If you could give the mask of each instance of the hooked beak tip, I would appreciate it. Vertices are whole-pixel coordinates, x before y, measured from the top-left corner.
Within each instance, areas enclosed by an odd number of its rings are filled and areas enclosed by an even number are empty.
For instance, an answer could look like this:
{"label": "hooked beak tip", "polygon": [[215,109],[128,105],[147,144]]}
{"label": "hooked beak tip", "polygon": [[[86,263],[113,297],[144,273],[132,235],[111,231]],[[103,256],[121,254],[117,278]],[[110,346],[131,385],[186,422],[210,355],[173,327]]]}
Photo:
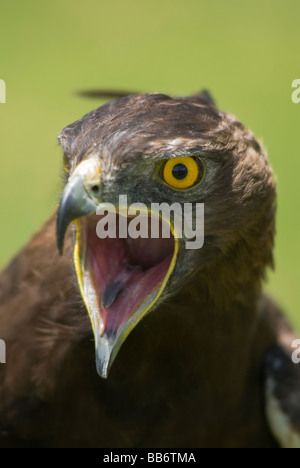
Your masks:
{"label": "hooked beak tip", "polygon": [[97,371],[100,377],[107,379],[109,375],[111,367],[113,363],[118,352],[120,346],[118,342],[117,336],[112,337],[108,337],[106,334],[102,336],[96,337],[96,365]]}
{"label": "hooked beak tip", "polygon": [[90,197],[85,188],[84,181],[84,177],[79,174],[75,174],[77,175],[72,177],[66,186],[61,198],[57,219],[57,244],[60,255],[64,254],[63,253],[64,241],[67,229],[71,222],[81,217],[96,211],[97,207],[97,203]]}

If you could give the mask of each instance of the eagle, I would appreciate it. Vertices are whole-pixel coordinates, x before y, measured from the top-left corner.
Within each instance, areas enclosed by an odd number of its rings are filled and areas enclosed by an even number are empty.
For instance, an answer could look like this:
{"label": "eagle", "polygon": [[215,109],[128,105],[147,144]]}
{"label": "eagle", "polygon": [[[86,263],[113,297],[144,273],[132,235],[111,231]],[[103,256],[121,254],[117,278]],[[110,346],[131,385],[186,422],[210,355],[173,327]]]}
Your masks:
{"label": "eagle", "polygon": [[[6,342],[7,363],[0,365],[0,447],[209,448],[255,448],[300,447],[300,368],[292,360],[293,345],[296,335],[277,305],[263,293],[262,285],[267,269],[273,267],[276,203],[276,186],[273,173],[262,145],[233,115],[219,111],[208,91],[187,97],[173,97],[161,94],[131,94],[111,100],[64,129],[58,137],[64,156],[65,185],[57,211],[0,275],[0,338]],[[204,245],[198,249],[187,249],[187,235],[176,236],[173,217],[168,222],[171,236],[154,238],[117,236],[99,238],[97,231],[98,220],[109,215],[108,205],[115,207],[116,224],[121,223],[120,195],[127,195],[128,205],[144,204],[150,217],[152,204],[204,204]],[[108,209],[102,217],[97,214],[100,207]]]}

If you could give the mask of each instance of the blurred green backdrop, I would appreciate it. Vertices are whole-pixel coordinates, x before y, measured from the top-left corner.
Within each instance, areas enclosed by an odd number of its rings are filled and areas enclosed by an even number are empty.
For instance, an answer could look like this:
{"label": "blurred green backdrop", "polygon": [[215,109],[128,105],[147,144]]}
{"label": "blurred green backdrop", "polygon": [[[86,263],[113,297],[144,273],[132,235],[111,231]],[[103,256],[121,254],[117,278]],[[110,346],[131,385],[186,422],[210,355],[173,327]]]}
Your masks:
{"label": "blurred green backdrop", "polygon": [[53,0],[49,2],[34,0],[12,2],[1,0],[0,57],[0,78],[7,82],[7,104],[0,104],[0,149],[1,155],[0,188],[1,230],[0,261],[1,268],[24,245],[29,237],[55,209],[61,188],[61,152],[56,142],[56,136],[62,128],[98,106],[100,102],[77,98],[75,90],[97,87],[162,92],[173,94],[187,94],[205,88],[210,89],[220,108],[234,113],[263,140],[278,178],[279,205],[276,255],[277,271],[271,275],[267,288],[278,300],[300,330],[300,318],[298,314],[300,246],[299,196],[300,152],[299,134],[300,106],[291,103],[292,81],[300,77],[299,0],[253,0],[245,2],[238,0],[153,0],[149,2],[134,0]]}

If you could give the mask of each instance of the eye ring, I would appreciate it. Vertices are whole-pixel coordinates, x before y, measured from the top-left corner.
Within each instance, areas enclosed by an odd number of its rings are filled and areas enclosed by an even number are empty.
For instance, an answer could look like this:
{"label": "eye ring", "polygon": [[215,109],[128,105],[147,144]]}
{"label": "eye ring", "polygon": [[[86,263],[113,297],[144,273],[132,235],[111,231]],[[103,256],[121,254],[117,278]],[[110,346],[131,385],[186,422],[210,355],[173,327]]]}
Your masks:
{"label": "eye ring", "polygon": [[160,176],[164,184],[176,190],[186,190],[194,188],[196,185],[200,185],[204,180],[206,173],[206,165],[200,157],[192,157],[186,156],[184,157],[178,157],[170,159],[161,165],[159,170]]}

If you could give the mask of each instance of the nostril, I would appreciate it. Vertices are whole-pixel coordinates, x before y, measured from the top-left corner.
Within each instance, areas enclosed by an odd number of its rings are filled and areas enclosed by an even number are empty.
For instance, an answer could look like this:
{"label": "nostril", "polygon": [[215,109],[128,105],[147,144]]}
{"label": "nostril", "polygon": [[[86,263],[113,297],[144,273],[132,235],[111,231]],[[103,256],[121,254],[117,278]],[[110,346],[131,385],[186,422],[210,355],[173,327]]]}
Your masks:
{"label": "nostril", "polygon": [[93,185],[91,189],[94,194],[97,195],[100,193],[100,187],[97,185]]}

